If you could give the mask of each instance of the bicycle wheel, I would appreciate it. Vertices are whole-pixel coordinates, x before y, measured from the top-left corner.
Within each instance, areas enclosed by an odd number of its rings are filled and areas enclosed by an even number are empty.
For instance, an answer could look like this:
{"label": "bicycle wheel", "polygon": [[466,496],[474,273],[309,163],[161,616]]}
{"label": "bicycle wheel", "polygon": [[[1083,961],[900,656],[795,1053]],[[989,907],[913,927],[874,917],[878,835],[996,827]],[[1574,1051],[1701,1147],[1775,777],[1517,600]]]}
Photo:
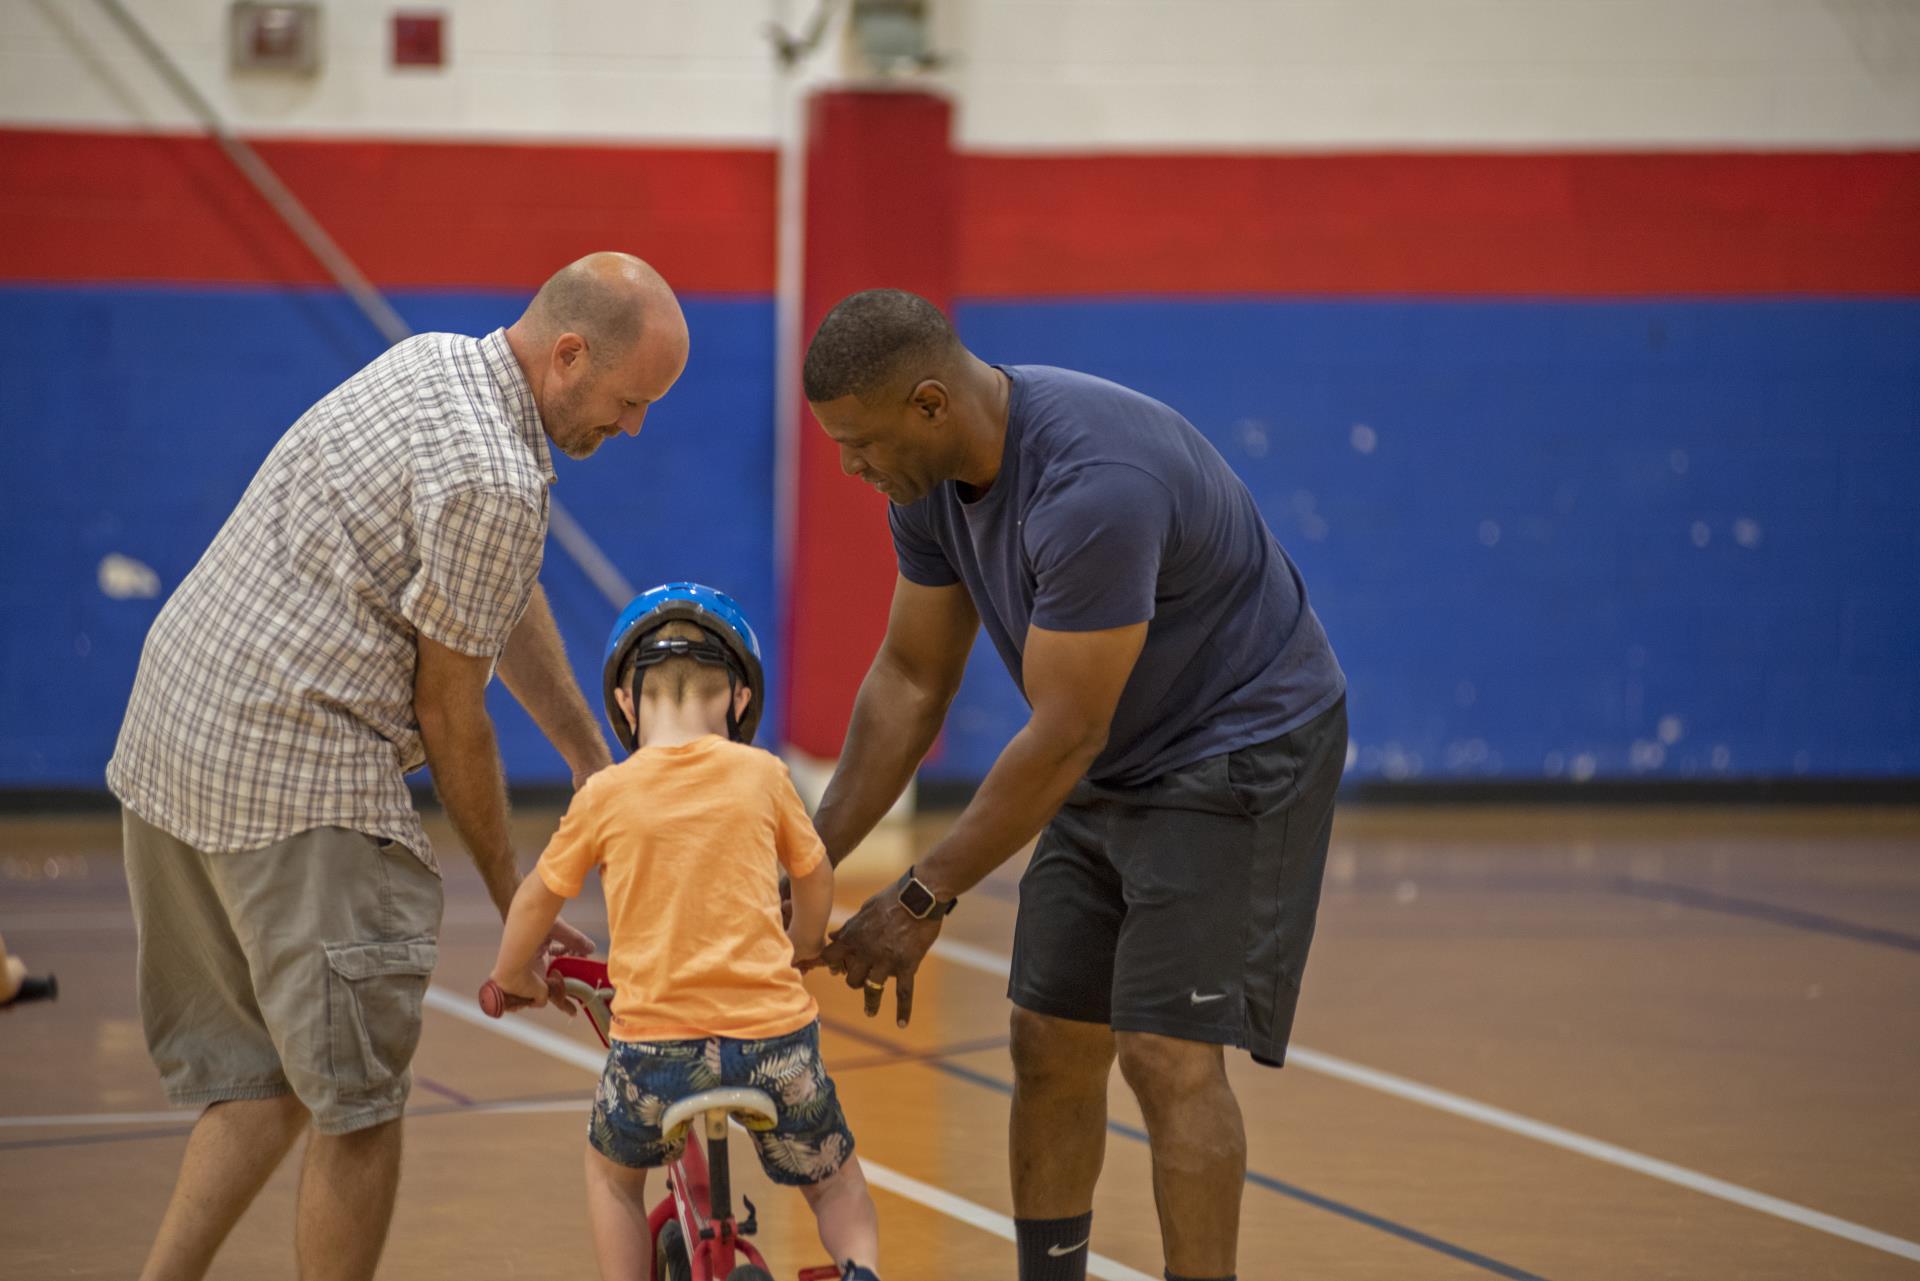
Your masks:
{"label": "bicycle wheel", "polygon": [[654,1277],[659,1281],[692,1281],[692,1266],[684,1232],[678,1220],[669,1220],[661,1229],[656,1240]]}
{"label": "bicycle wheel", "polygon": [[751,1264],[744,1264],[732,1269],[725,1281],[774,1281],[769,1273]]}

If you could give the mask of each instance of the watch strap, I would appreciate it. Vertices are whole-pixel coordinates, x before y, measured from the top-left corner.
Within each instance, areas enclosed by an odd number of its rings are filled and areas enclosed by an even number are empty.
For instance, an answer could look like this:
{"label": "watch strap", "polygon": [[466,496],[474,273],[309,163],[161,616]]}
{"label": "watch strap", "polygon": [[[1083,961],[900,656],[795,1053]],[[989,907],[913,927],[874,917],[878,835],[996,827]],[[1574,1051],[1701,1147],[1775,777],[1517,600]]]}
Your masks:
{"label": "watch strap", "polygon": [[[958,902],[958,897],[942,902],[935,898],[930,888],[918,879],[915,868],[909,867],[896,897],[903,907],[917,919],[930,920],[942,919],[954,910]],[[913,897],[929,904],[924,910],[915,911],[915,904],[909,901],[909,895],[917,889],[918,894]]]}

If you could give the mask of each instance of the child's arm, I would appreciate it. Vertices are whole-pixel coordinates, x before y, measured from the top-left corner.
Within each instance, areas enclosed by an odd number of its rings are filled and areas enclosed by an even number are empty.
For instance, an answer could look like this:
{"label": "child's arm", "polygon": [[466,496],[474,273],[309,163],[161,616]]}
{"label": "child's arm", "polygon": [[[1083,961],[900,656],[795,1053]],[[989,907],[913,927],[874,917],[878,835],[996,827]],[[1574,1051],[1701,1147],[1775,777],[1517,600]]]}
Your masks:
{"label": "child's arm", "polygon": [[531,1000],[536,1007],[547,1003],[548,989],[543,966],[546,940],[566,900],[549,888],[536,871],[524,877],[514,896],[504,926],[503,935],[492,978],[507,994]]}
{"label": "child's arm", "polygon": [[791,889],[792,917],[787,933],[794,946],[796,962],[806,962],[818,957],[825,945],[825,935],[833,900],[834,873],[831,863],[822,857],[812,871],[790,879]]}
{"label": "child's arm", "polygon": [[[785,766],[769,755],[765,758],[775,777],[771,784],[775,813],[775,843],[780,864],[787,877],[781,910],[787,921],[787,934],[795,950],[794,963],[803,970],[824,951],[832,903],[834,878],[832,866]],[[812,863],[811,871],[795,875],[795,867]]]}

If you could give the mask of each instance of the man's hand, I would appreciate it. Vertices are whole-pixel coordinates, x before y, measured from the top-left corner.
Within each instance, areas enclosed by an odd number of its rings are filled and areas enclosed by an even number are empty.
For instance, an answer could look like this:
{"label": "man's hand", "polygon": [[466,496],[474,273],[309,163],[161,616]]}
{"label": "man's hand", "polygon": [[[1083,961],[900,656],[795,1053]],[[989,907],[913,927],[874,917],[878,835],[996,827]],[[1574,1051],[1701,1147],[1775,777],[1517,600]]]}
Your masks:
{"label": "man's hand", "polygon": [[863,991],[867,1017],[877,1017],[887,978],[895,982],[897,1027],[907,1027],[912,1011],[915,973],[940,932],[941,919],[915,919],[897,900],[898,884],[891,884],[872,895],[854,916],[834,932],[820,959],[833,973],[844,974],[848,987]]}

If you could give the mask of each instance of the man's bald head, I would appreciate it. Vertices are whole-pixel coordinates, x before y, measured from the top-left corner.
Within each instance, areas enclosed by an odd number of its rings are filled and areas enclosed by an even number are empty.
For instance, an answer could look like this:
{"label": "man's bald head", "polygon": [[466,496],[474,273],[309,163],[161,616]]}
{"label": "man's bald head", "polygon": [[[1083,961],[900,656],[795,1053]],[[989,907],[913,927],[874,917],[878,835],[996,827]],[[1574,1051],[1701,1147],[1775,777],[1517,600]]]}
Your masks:
{"label": "man's bald head", "polygon": [[651,313],[656,322],[670,316],[681,324],[679,304],[664,279],[647,262],[623,252],[598,252],[573,261],[550,277],[532,299],[521,321],[533,335],[550,341],[569,331],[583,337],[596,360],[606,360],[628,351],[638,341]]}
{"label": "man's bald head", "polygon": [[519,320],[508,331],[508,338],[526,373],[549,438],[567,455],[583,459],[614,433],[637,434],[648,407],[666,393],[686,365],[689,343],[685,318],[670,286],[649,264],[630,254],[600,251],[560,268],[538,291]]}

